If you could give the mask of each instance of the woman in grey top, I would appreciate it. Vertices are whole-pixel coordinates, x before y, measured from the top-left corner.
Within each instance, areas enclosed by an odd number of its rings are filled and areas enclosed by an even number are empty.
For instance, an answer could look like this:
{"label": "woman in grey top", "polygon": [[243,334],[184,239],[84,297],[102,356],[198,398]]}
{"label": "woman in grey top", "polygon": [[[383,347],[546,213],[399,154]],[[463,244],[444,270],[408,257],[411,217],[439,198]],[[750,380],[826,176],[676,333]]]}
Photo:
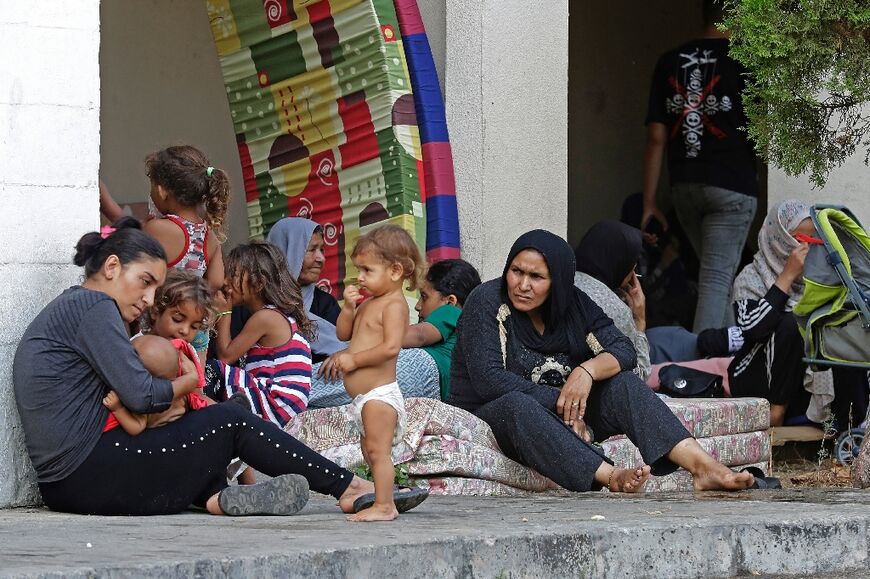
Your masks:
{"label": "woman in grey top", "polygon": [[[633,347],[595,303],[573,285],[574,255],[567,243],[550,232],[538,230],[521,235],[510,251],[502,278],[483,283],[468,297],[457,327],[457,339],[452,362],[450,403],[474,413],[489,424],[503,453],[534,469],[568,490],[583,491],[606,486],[612,491],[637,492],[650,474],[665,474],[681,466],[693,473],[695,489],[744,489],[754,483],[751,473],[734,473],[705,452],[658,397],[630,371],[637,363]],[[590,441],[626,433],[650,466],[629,470],[614,467]]]}
{"label": "woman in grey top", "polygon": [[[236,403],[223,403],[188,413],[164,425],[131,437],[121,427],[103,432],[109,414],[100,401],[113,389],[126,408],[135,413],[154,413],[168,410],[173,400],[185,396],[199,385],[194,365],[188,362],[183,375],[171,382],[150,376],[130,344],[125,325],[153,304],[155,290],[164,282],[167,261],[162,246],[141,230],[138,221],[128,217],[103,233],[88,233],[78,242],[75,262],[86,270],[83,284],[66,290],[43,309],[25,332],[17,350],[13,367],[15,394],[28,449],[44,500],[50,509],[85,514],[122,515],[177,513],[192,504],[207,508],[212,514],[290,514],[305,506],[309,488],[338,498],[341,509],[350,513],[357,498],[373,491],[373,486],[321,456],[275,426],[255,416]],[[227,487],[226,466],[236,456],[275,479],[255,485]]]}

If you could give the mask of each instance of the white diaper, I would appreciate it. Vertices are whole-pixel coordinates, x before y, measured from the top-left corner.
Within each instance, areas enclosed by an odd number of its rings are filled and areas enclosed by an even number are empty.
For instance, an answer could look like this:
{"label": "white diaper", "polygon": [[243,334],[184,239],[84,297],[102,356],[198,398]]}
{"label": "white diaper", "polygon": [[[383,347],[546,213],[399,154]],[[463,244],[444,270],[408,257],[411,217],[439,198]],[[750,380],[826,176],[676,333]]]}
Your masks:
{"label": "white diaper", "polygon": [[356,396],[349,407],[351,417],[362,436],[365,436],[364,428],[362,420],[362,410],[366,403],[373,400],[379,401],[387,404],[396,410],[398,417],[396,428],[393,439],[393,446],[397,445],[401,440],[406,428],[407,418],[403,397],[397,382],[394,382],[389,384],[377,387],[367,393]]}

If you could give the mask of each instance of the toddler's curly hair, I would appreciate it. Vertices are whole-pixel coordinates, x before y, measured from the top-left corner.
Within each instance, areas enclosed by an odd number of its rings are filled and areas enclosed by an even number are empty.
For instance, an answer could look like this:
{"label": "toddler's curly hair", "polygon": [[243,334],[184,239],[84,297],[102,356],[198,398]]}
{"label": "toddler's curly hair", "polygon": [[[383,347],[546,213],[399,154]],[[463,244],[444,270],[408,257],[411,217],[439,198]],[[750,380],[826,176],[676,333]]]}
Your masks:
{"label": "toddler's curly hair", "polygon": [[154,311],[159,315],[169,309],[187,301],[193,302],[199,310],[204,313],[203,325],[210,328],[215,313],[210,290],[206,281],[195,272],[190,270],[170,268],[166,276],[164,284],[155,292],[154,307],[147,309],[144,318],[145,323],[148,328],[154,328],[155,321],[152,311]]}
{"label": "toddler's curly hair", "polygon": [[395,225],[390,224],[381,226],[362,236],[358,239],[351,256],[352,258],[364,253],[370,253],[388,264],[399,264],[402,268],[402,277],[409,281],[409,290],[416,290],[419,284],[419,279],[424,263],[416,244],[407,231]]}

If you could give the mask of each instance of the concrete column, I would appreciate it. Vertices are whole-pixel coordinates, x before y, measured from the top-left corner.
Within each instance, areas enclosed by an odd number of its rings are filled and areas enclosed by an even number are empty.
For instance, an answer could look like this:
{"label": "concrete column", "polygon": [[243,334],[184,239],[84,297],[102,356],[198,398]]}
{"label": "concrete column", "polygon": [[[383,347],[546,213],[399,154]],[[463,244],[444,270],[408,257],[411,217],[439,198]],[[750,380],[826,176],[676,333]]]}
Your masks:
{"label": "concrete column", "polygon": [[454,156],[463,255],[479,269],[484,280],[500,275],[509,247],[520,233],[535,228],[544,228],[565,237],[567,224],[567,126],[568,0],[533,2],[517,0],[447,0],[445,84],[446,110]]}
{"label": "concrete column", "polygon": [[45,304],[80,278],[80,270],[71,264],[75,242],[85,232],[98,226],[99,106],[99,3],[91,0],[68,0],[64,2],[23,2],[0,0],[0,159],[4,160],[0,177],[0,214],[4,215],[0,235],[0,408],[0,507],[32,505],[40,501],[32,467],[26,454],[20,422],[13,397],[12,366],[17,343],[27,326]]}

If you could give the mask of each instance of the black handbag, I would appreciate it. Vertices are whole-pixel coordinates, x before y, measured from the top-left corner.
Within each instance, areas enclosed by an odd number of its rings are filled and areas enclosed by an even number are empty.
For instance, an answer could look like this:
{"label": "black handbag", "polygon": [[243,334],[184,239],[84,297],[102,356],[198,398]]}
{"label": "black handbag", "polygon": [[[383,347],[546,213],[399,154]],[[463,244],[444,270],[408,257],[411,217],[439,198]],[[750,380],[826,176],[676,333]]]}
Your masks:
{"label": "black handbag", "polygon": [[712,398],[725,396],[722,376],[675,364],[670,364],[661,368],[659,374],[660,383],[659,392],[673,397],[692,398]]}

